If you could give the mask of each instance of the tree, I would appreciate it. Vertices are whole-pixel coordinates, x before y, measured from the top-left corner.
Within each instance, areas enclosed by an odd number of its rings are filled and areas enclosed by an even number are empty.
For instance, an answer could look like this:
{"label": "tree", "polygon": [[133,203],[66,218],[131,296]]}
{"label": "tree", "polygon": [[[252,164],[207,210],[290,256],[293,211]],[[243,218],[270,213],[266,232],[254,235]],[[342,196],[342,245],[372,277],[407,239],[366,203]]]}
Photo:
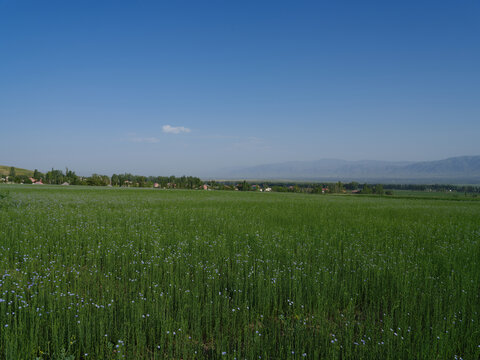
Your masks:
{"label": "tree", "polygon": [[359,185],[359,183],[354,181],[351,182],[347,184],[345,184],[345,188],[349,190],[357,190]]}
{"label": "tree", "polygon": [[341,181],[338,181],[338,182],[333,185],[332,185],[331,189],[333,193],[340,193],[344,191],[344,187]]}
{"label": "tree", "polygon": [[51,171],[47,172],[45,175],[45,181],[49,184],[62,184],[64,181],[64,177],[65,177],[62,171],[61,170],[57,170],[52,168]]}
{"label": "tree", "polygon": [[384,193],[383,185],[381,184],[377,184],[374,189],[375,194],[381,195],[385,194]]}
{"label": "tree", "polygon": [[81,181],[80,180],[80,179],[76,174],[75,172],[70,170],[67,168],[66,167],[65,177],[64,175],[63,181],[65,181],[69,183],[71,185],[79,185]]}
{"label": "tree", "polygon": [[146,178],[143,176],[137,176],[137,183],[139,187],[146,187]]}
{"label": "tree", "polygon": [[11,166],[13,167],[10,167],[9,176],[14,177],[16,176],[16,172],[15,167]]}
{"label": "tree", "polygon": [[36,180],[39,180],[43,178],[44,176],[44,174],[40,172],[36,169],[35,169],[33,174],[33,178]]}
{"label": "tree", "polygon": [[114,186],[119,186],[120,184],[120,180],[118,175],[117,174],[113,174],[111,178],[111,184]]}
{"label": "tree", "polygon": [[368,186],[369,185],[365,183],[362,189],[361,193],[364,194],[370,194],[372,193],[372,189]]}
{"label": "tree", "polygon": [[106,186],[110,184],[110,177],[103,175],[95,174],[94,172],[91,177],[87,178],[87,184],[91,186]]}

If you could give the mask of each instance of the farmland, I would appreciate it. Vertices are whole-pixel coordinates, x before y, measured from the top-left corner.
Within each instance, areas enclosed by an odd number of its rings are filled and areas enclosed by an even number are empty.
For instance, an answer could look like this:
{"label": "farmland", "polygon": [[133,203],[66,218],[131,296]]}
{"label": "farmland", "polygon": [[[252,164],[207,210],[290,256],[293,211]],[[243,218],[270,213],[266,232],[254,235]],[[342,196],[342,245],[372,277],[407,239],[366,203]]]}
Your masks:
{"label": "farmland", "polygon": [[196,358],[249,359],[289,358],[294,359],[414,359],[480,358],[480,201],[474,198],[451,198],[392,197],[203,191],[9,185],[0,187],[0,278],[0,359],[192,359]]}

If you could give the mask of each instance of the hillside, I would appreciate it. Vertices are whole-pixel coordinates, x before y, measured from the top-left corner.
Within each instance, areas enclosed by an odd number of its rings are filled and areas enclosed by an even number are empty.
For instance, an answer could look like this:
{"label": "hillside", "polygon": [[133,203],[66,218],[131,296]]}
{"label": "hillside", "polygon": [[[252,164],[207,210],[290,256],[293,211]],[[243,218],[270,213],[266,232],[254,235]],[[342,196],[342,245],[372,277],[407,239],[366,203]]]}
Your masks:
{"label": "hillside", "polygon": [[[16,176],[17,175],[22,175],[33,176],[33,171],[31,170],[21,168],[17,168],[15,167]],[[0,175],[9,175],[11,166],[0,165]]]}

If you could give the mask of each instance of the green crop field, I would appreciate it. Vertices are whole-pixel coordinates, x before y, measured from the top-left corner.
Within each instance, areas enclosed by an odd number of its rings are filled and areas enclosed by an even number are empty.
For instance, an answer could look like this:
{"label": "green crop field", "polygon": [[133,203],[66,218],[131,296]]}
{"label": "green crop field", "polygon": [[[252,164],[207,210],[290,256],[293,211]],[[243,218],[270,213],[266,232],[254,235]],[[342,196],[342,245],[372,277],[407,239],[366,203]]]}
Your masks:
{"label": "green crop field", "polygon": [[343,196],[232,192],[0,185],[0,359],[314,359],[478,359],[480,355],[480,202],[476,199]]}

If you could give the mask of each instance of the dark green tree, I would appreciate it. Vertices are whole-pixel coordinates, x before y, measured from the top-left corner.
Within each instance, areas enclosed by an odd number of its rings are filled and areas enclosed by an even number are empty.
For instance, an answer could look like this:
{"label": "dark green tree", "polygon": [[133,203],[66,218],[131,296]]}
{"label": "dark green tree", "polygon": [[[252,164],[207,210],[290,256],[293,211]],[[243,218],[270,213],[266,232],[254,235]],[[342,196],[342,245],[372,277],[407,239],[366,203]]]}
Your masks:
{"label": "dark green tree", "polygon": [[87,178],[87,184],[93,186],[106,186],[110,184],[110,177],[103,175],[95,174],[94,172],[91,177]]}
{"label": "dark green tree", "polygon": [[384,189],[382,184],[377,184],[374,189],[375,194],[382,195],[384,194]]}
{"label": "dark green tree", "polygon": [[345,184],[345,188],[349,190],[357,190],[359,186],[359,183],[354,181],[351,182],[347,184]]}
{"label": "dark green tree", "polygon": [[112,186],[119,186],[120,184],[120,180],[118,175],[117,174],[113,174],[111,178],[111,182]]}
{"label": "dark green tree", "polygon": [[341,181],[338,181],[338,182],[334,184],[331,188],[333,193],[339,193],[343,192],[344,188],[344,186]]}
{"label": "dark green tree", "polygon": [[361,193],[364,194],[370,194],[372,193],[372,189],[368,186],[369,185],[365,183],[363,186]]}
{"label": "dark green tree", "polygon": [[44,174],[39,171],[36,169],[35,169],[33,174],[33,178],[38,181],[39,180],[43,178],[44,176]]}

